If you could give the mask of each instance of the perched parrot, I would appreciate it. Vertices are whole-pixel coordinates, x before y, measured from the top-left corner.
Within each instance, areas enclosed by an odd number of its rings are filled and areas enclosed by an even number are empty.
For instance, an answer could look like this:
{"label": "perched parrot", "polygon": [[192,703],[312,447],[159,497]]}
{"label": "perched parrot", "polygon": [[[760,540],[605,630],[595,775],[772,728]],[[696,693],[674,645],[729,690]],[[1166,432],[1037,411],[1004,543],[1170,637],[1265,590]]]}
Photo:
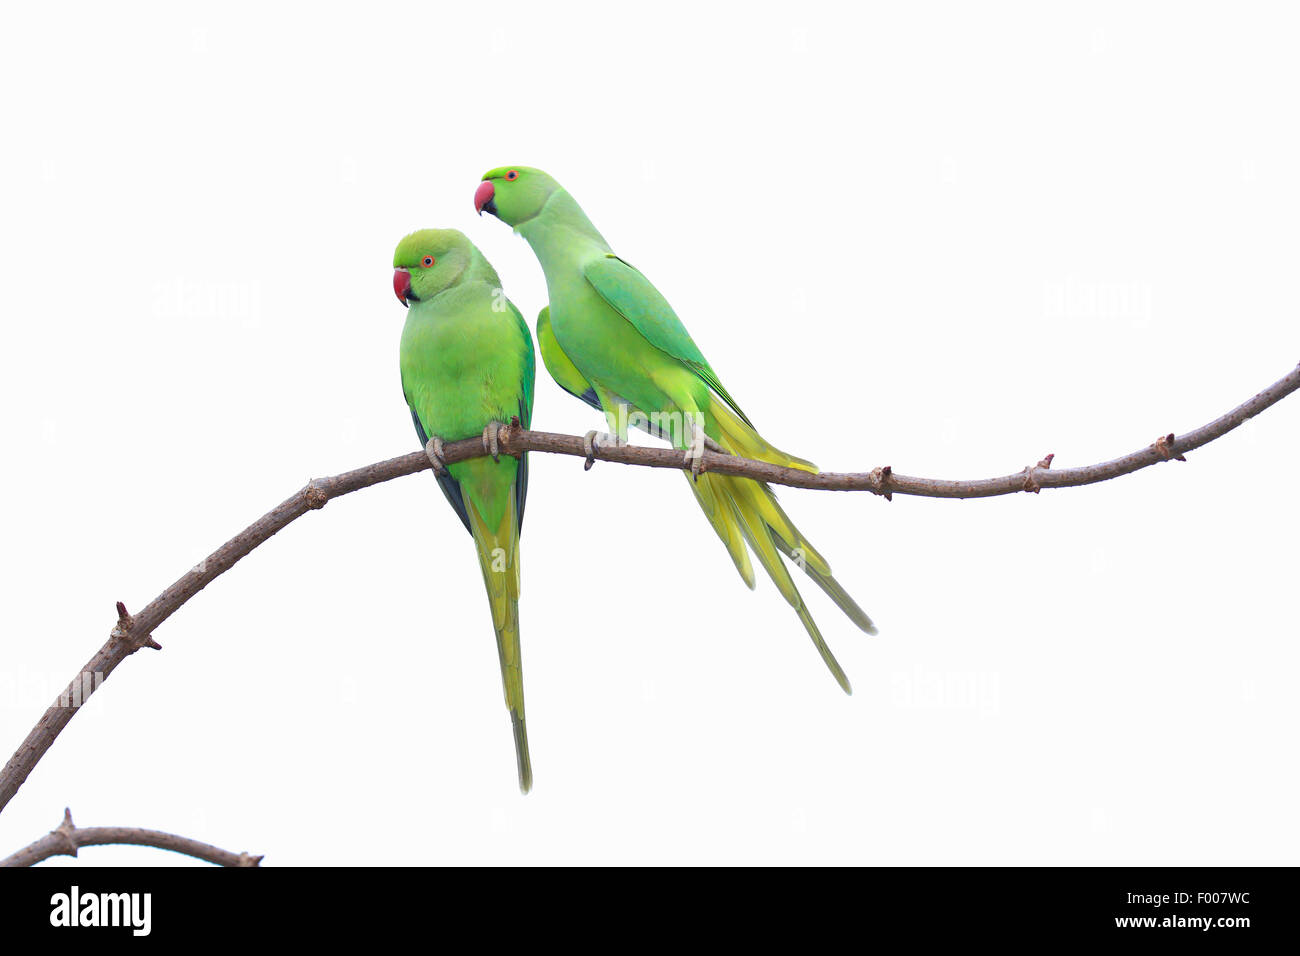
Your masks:
{"label": "perched parrot", "polygon": [[[533,401],[535,366],[532,338],[521,314],[502,292],[497,274],[476,247],[456,230],[420,230],[402,239],[394,254],[394,291],[408,310],[400,345],[401,382],[417,433],[432,462],[439,485],[474,540],[490,604],[506,701],[512,720],[520,789],[526,794],[533,785],[526,731],[518,611],[520,583],[519,540],[527,489],[527,457],[499,456],[498,428],[516,415],[527,429]],[[443,460],[442,443],[480,435],[490,456],[449,464]]]}
{"label": "perched parrot", "polygon": [[[616,439],[625,442],[630,424],[667,438],[683,452],[692,491],[748,587],[755,585],[746,543],[800,619],[828,668],[847,694],[851,683],[827,646],[781,558],[783,554],[804,570],[862,631],[877,633],[871,620],[835,580],[826,561],[791,523],[767,483],[699,471],[703,447],[815,473],[815,465],[776,449],[762,438],[722,383],[664,297],[640,271],[617,256],[570,194],[545,172],[522,165],[493,169],[484,175],[474,194],[476,211],[492,213],[529,241],[547,281],[549,304],[538,317],[537,336],[544,364],[560,386],[602,412]],[[585,437],[590,462],[597,436],[594,431]]]}

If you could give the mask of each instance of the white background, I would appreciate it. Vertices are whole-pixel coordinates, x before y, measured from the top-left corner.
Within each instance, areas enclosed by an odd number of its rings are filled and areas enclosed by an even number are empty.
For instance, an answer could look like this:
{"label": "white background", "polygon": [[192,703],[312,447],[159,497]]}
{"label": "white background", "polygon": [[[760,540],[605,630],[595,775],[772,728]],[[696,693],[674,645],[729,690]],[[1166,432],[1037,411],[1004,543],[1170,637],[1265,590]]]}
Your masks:
{"label": "white background", "polygon": [[[213,548],[308,481],[417,448],[398,384],[397,342],[405,314],[390,290],[392,247],[416,227],[459,227],[483,249],[530,320],[545,302],[542,274],[525,242],[471,206],[479,176],[501,163],[540,166],[569,188],[616,249],[652,277],[767,438],[834,471],[890,464],[903,474],[969,478],[1006,474],[1055,451],[1057,467],[1094,463],[1207,422],[1286,373],[1300,360],[1296,21],[1288,7],[979,5],[594,6],[429,4],[343,13],[317,3],[288,9],[105,5],[11,10],[0,43],[5,148],[0,156],[5,440],[0,739],[6,756],[112,628],[116,599],[137,610]],[[1178,463],[1098,486],[967,502],[784,490],[780,499],[877,622],[879,638],[859,634],[809,582],[801,586],[856,690],[842,695],[770,582],[748,593],[678,475],[535,455],[523,545],[523,635],[535,792],[519,796],[488,611],[470,540],[426,473],[360,492],[296,522],[183,608],[89,701],[0,818],[0,856],[44,834],[70,805],[79,824],[150,826],[265,855],[269,864],[811,863],[1294,864],[1297,858],[1297,397]],[[576,434],[601,422],[539,373],[534,425]],[[157,850],[99,848],[72,864],[189,862]]]}

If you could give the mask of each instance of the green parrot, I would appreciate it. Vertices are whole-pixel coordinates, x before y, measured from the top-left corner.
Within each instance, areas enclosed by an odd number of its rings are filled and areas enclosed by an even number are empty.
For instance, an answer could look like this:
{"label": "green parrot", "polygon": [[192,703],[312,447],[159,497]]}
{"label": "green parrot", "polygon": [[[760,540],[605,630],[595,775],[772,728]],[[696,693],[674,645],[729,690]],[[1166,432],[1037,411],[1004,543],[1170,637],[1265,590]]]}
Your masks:
{"label": "green parrot", "polygon": [[[518,611],[520,583],[519,540],[527,489],[527,457],[499,456],[499,427],[516,415],[527,429],[533,402],[535,363],[532,339],[523,317],[502,292],[498,276],[479,250],[459,231],[426,229],[409,234],[398,244],[394,256],[394,290],[408,310],[400,345],[401,382],[417,433],[432,462],[439,486],[474,540],[490,604],[507,706],[512,719],[520,789],[526,794],[533,785],[526,731]],[[442,443],[480,435],[490,456],[449,464],[443,460]]]}
{"label": "green parrot", "polygon": [[[682,449],[691,489],[748,587],[754,588],[754,575],[746,544],[796,612],[829,670],[846,693],[852,693],[849,681],[827,645],[782,560],[782,554],[807,573],[860,629],[875,635],[875,625],[831,574],[830,566],[790,521],[767,483],[699,471],[703,447],[816,473],[816,465],[778,450],[762,438],[720,380],[662,294],[634,267],[616,255],[570,194],[544,171],[523,166],[496,167],[484,175],[475,193],[476,211],[494,214],[526,239],[537,257],[547,281],[549,304],[538,317],[537,335],[544,365],[562,388],[603,412],[616,440],[625,441],[629,426],[638,426]],[[591,431],[585,439],[589,467],[598,436]]]}

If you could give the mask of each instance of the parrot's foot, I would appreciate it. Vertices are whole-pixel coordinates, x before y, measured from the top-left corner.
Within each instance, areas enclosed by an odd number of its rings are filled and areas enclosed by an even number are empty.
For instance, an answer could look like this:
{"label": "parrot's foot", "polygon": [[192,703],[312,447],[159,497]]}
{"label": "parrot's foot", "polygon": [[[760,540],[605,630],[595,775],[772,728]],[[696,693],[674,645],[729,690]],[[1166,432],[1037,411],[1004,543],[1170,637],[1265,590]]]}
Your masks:
{"label": "parrot's foot", "polygon": [[442,440],[436,436],[429,440],[425,447],[425,452],[431,463],[435,474],[440,476],[448,474],[447,464],[444,458]]}
{"label": "parrot's foot", "polygon": [[500,454],[499,437],[500,430],[503,426],[501,422],[493,421],[484,430],[482,438],[484,451],[491,455],[494,462],[498,462]]}
{"label": "parrot's foot", "polygon": [[594,463],[596,454],[602,441],[611,441],[617,444],[615,437],[607,433],[591,430],[582,438],[583,449],[586,455],[584,470],[590,470]]}
{"label": "parrot's foot", "polygon": [[699,474],[703,472],[703,461],[705,449],[721,453],[726,453],[719,444],[707,436],[697,421],[689,415],[688,420],[691,431],[689,444],[684,454],[684,465],[690,470],[693,480],[698,481]]}

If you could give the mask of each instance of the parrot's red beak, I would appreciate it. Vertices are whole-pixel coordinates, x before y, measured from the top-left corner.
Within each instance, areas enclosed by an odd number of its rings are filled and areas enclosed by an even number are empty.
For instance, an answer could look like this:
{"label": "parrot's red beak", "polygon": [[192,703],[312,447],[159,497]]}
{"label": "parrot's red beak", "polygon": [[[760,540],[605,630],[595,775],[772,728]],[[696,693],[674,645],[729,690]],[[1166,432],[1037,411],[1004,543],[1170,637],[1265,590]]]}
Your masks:
{"label": "parrot's red beak", "polygon": [[408,299],[411,283],[409,270],[405,269],[398,269],[394,272],[393,281],[394,290],[397,297],[404,306],[408,306]]}
{"label": "parrot's red beak", "polygon": [[476,211],[480,216],[485,209],[494,215],[496,211],[493,201],[495,193],[495,187],[491,181],[484,181],[477,187],[474,198]]}

